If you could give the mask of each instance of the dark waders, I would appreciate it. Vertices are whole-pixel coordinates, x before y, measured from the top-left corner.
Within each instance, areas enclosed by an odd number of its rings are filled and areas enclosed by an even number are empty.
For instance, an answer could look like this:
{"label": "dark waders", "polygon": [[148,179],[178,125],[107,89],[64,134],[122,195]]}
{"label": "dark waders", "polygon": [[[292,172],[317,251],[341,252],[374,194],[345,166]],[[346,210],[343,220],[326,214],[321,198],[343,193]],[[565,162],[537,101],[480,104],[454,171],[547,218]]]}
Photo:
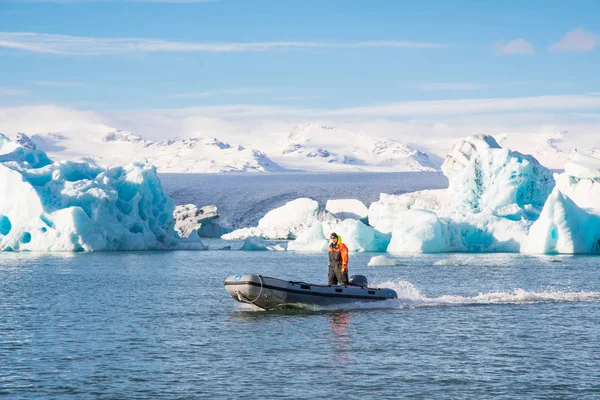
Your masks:
{"label": "dark waders", "polygon": [[347,270],[344,272],[341,271],[342,264],[342,260],[339,248],[335,247],[333,251],[330,245],[329,252],[329,258],[328,285],[337,285],[339,281],[340,285],[348,285],[348,279]]}

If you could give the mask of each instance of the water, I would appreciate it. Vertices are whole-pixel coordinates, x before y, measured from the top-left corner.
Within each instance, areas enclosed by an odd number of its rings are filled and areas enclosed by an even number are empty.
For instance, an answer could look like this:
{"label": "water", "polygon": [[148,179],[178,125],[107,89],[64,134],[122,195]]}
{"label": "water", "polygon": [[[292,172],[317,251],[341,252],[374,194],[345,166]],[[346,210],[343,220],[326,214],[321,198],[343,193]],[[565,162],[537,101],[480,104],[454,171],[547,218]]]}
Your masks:
{"label": "water", "polygon": [[326,280],[326,255],[288,252],[203,251],[199,252],[98,253],[92,254],[0,254],[0,394],[10,398],[192,399],[239,398],[416,398],[437,399],[460,398],[555,398],[592,399],[600,397],[600,284],[598,280],[599,257],[533,257],[516,254],[466,255],[423,255],[399,257],[399,267],[366,267],[372,254],[351,254],[350,272],[365,274],[373,285],[397,289],[400,299],[371,305],[357,304],[342,307],[266,312],[236,303],[224,290],[223,281],[227,275],[248,272],[317,283]]}

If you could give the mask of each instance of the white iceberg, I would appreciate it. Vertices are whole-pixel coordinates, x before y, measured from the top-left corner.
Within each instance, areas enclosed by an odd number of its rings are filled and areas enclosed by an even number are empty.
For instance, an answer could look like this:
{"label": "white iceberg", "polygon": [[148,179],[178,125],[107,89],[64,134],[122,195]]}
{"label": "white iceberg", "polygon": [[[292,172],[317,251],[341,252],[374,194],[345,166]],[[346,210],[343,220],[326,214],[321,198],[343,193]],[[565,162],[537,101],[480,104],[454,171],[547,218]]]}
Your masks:
{"label": "white iceberg", "polygon": [[289,242],[287,250],[291,251],[306,252],[320,252],[327,251],[329,241],[328,240],[325,234],[321,223],[316,223],[300,234],[298,236],[295,240]]}
{"label": "white iceberg", "polygon": [[324,231],[328,237],[331,232],[334,232],[341,236],[343,241],[351,252],[385,252],[390,240],[390,235],[382,233],[367,225],[361,221],[352,219],[347,219],[337,223],[323,222]]}
{"label": "white iceberg", "polygon": [[557,185],[547,200],[539,218],[531,227],[525,252],[532,253],[566,253],[570,254],[579,253],[600,253],[600,181],[600,160],[592,157],[576,153],[570,162],[565,165],[565,172],[557,176]]}
{"label": "white iceberg", "polygon": [[394,266],[401,265],[399,261],[395,259],[382,255],[378,256],[375,256],[371,258],[367,265],[370,266]]}
{"label": "white iceberg", "polygon": [[346,219],[362,219],[368,217],[368,209],[361,200],[353,199],[337,199],[331,200],[331,199],[327,201],[325,209],[331,213],[337,218],[341,220]]}
{"label": "white iceberg", "polygon": [[85,163],[61,162],[53,163],[43,152],[24,147],[0,134],[0,251],[80,251],[164,249],[187,248],[201,249],[205,248],[199,239],[182,240],[175,232],[173,218],[174,203],[165,193],[154,167],[143,162],[108,169]]}
{"label": "white iceberg", "polygon": [[269,242],[259,237],[249,237],[245,239],[245,240],[240,250],[249,251],[285,251],[286,249],[282,244],[278,244]]}
{"label": "white iceberg", "polygon": [[323,221],[329,221],[334,222],[338,220],[323,208],[317,201],[309,198],[298,198],[268,212],[264,217],[259,220],[258,227],[242,228],[222,236],[223,239],[230,240],[238,240],[253,236],[262,237],[266,239],[281,239],[288,240],[295,239],[298,235],[312,227],[314,225]]}
{"label": "white iceberg", "polygon": [[368,218],[369,224],[381,232],[386,233],[391,233],[397,221],[397,217],[403,212],[413,208],[432,211],[436,211],[443,207],[447,200],[447,190],[443,189],[426,190],[398,195],[393,195],[381,193],[379,201],[372,203],[368,210]]}
{"label": "white iceberg", "polygon": [[434,212],[424,210],[412,209],[400,214],[394,227],[392,237],[387,250],[389,252],[433,253],[445,251],[448,246],[445,242],[448,236],[443,235],[442,225],[438,217]]}
{"label": "white iceberg", "polygon": [[453,149],[452,154],[446,157],[442,169],[449,180],[449,189],[418,192],[398,196],[382,195],[379,202],[373,203],[369,209],[369,223],[382,232],[393,232],[388,250],[392,252],[518,252],[527,240],[529,229],[541,212],[543,205],[554,186],[554,180],[550,171],[542,166],[532,157],[501,148],[491,136],[475,135],[461,140]]}

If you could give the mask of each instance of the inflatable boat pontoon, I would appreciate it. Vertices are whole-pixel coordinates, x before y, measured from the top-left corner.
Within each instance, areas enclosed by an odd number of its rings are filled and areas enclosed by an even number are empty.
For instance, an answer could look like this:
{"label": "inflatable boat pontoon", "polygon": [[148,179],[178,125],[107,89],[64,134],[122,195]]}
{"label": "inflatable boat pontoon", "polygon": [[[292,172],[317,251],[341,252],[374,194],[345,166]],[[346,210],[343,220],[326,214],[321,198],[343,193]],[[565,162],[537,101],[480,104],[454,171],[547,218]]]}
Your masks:
{"label": "inflatable boat pontoon", "polygon": [[388,288],[369,288],[367,280],[363,275],[354,275],[349,279],[350,283],[346,286],[334,285],[321,285],[290,281],[253,274],[245,274],[243,275],[233,275],[226,278],[224,284],[229,295],[238,301],[255,305],[266,310],[291,307],[299,307],[309,305],[315,305],[322,306],[326,305],[351,303],[359,301],[379,301],[397,298],[396,292]]}

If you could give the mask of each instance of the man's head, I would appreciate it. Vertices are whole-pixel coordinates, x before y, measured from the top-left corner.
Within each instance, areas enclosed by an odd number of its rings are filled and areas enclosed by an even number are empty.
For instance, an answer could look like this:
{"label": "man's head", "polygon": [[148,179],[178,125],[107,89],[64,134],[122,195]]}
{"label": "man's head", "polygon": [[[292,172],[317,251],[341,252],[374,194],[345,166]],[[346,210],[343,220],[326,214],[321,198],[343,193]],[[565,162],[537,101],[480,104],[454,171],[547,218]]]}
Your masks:
{"label": "man's head", "polygon": [[330,239],[332,242],[333,243],[337,243],[338,241],[338,235],[335,233],[331,233],[330,238]]}

